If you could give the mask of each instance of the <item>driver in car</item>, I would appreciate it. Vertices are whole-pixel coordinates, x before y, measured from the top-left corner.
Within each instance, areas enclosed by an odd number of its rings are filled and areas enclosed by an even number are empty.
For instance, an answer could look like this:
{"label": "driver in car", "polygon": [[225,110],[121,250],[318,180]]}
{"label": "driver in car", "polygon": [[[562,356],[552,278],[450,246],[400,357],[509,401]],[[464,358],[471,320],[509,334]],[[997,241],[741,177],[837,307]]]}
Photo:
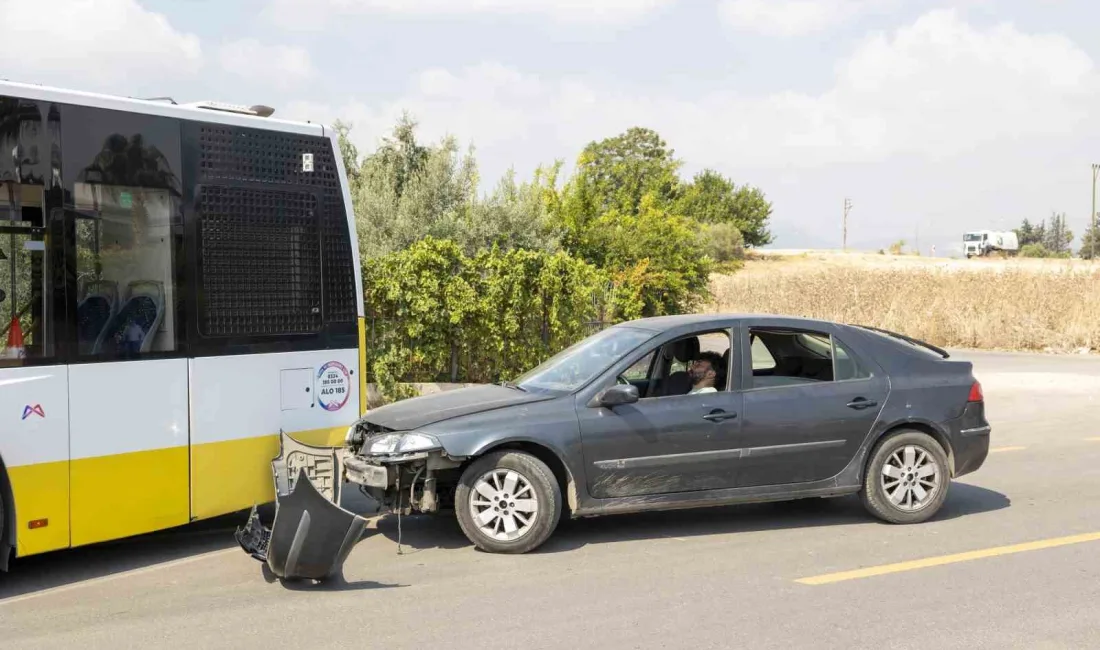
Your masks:
{"label": "driver in car", "polygon": [[713,352],[706,351],[700,354],[698,358],[693,361],[689,371],[689,375],[692,382],[692,388],[688,394],[718,392],[714,386],[722,360],[721,356]]}

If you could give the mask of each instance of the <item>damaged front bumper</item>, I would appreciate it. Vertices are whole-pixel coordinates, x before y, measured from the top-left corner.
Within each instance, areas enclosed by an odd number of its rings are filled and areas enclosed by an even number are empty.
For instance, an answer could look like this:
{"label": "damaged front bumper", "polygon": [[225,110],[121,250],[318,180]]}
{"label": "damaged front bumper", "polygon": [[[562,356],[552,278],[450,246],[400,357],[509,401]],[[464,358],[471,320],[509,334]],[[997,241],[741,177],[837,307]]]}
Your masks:
{"label": "damaged front bumper", "polygon": [[344,476],[344,463],[339,448],[319,447],[304,444],[283,433],[280,437],[280,454],[271,462],[275,488],[275,515],[270,529],[261,522],[258,509],[254,506],[245,525],[237,530],[235,536],[241,548],[254,558],[266,564],[275,576],[285,579],[306,579],[323,580],[338,573],[354,545],[361,539],[366,528],[366,519],[339,506]]}

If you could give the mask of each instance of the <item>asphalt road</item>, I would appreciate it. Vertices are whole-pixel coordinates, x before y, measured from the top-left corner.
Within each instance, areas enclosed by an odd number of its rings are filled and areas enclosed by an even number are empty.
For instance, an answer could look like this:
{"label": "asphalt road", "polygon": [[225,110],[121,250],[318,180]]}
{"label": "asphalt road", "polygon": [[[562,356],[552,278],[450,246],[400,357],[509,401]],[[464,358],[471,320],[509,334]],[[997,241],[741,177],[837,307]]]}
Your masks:
{"label": "asphalt road", "polygon": [[404,518],[400,555],[394,518],[383,518],[348,559],[343,582],[333,586],[284,585],[265,576],[259,564],[235,547],[230,533],[241,517],[228,518],[170,533],[17,561],[9,575],[0,575],[0,648],[236,647],[477,648],[864,648],[1100,648],[1100,426],[1095,415],[1100,392],[1100,360],[1094,358],[958,353],[975,361],[994,427],[994,450],[983,469],[953,484],[944,511],[933,521],[915,526],[889,526],[870,519],[855,499],[825,500],[589,519],[565,524],[539,554],[495,557],[471,549],[452,520]]}

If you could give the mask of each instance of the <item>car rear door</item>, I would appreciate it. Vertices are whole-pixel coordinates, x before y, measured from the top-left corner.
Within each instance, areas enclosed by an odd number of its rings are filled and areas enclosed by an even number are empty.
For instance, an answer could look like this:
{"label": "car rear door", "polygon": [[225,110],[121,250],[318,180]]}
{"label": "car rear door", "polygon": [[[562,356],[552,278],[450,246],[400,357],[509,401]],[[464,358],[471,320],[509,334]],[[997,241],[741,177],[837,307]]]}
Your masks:
{"label": "car rear door", "polygon": [[743,487],[805,483],[827,479],[839,473],[852,459],[876,420],[888,393],[888,384],[881,370],[867,357],[857,357],[848,341],[842,340],[831,327],[814,328],[794,327],[779,322],[757,321],[747,323],[742,333],[744,402],[740,437],[741,457],[737,485]]}
{"label": "car rear door", "polygon": [[[625,371],[617,376],[660,387],[657,395],[643,393],[638,402],[612,407],[577,405],[589,494],[597,498],[640,496],[731,487],[735,485],[739,452],[737,445],[740,426],[741,394],[736,388],[739,381],[725,381],[714,393],[661,395],[670,382],[654,382],[655,372],[665,378],[686,368],[694,353],[694,343],[687,354],[683,353],[682,337],[668,339],[635,356],[628,367],[636,372],[638,368],[652,368],[645,382]],[[712,326],[683,334],[700,342],[701,352],[709,348],[719,356],[730,351],[730,343],[738,340],[733,327],[716,328]],[[618,377],[612,375],[606,383],[612,386]]]}

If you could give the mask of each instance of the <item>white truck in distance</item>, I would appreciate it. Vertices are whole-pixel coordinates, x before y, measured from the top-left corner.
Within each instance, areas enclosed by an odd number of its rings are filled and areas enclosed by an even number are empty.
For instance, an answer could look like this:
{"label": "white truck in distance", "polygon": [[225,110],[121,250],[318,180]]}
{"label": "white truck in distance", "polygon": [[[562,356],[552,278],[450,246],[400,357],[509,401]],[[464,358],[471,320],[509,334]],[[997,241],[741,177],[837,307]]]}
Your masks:
{"label": "white truck in distance", "polygon": [[985,230],[968,232],[964,234],[964,251],[967,258],[975,256],[987,256],[992,252],[997,251],[1011,256],[1017,254],[1019,247],[1017,235],[1014,231],[1000,232]]}

